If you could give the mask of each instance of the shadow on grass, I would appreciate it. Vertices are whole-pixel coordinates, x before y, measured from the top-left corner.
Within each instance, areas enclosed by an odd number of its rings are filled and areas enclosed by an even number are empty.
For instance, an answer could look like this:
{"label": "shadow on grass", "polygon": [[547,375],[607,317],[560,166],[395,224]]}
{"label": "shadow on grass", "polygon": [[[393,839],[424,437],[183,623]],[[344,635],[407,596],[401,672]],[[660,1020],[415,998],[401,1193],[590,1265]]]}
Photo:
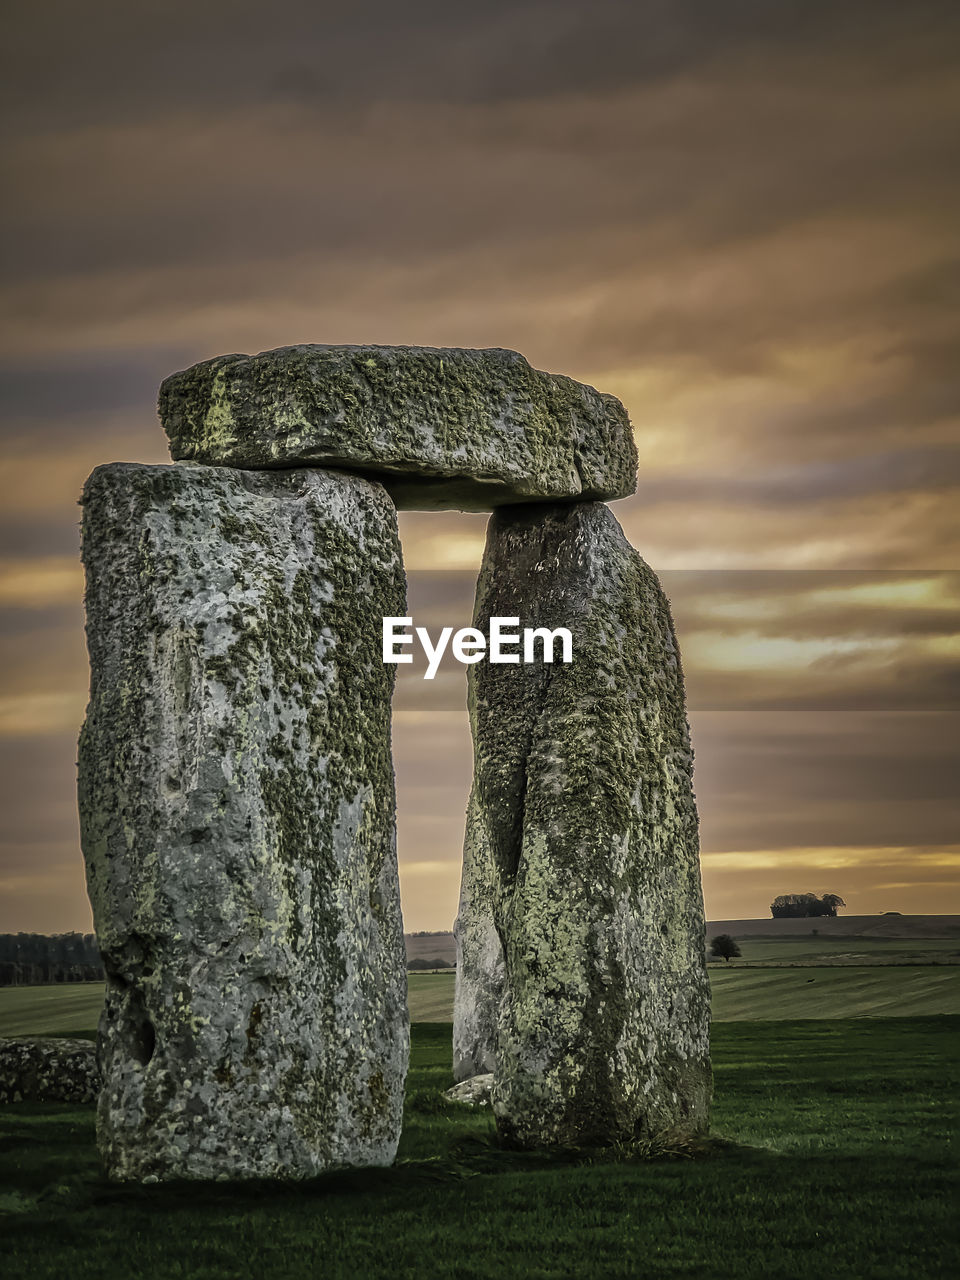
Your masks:
{"label": "shadow on grass", "polygon": [[434,1280],[508,1280],[696,1276],[706,1280],[865,1280],[918,1280],[955,1274],[956,1172],[947,1137],[956,1130],[960,1019],[939,1018],[714,1025],[716,1137],[693,1143],[529,1152],[504,1149],[498,1143],[489,1108],[464,1107],[443,1098],[451,1076],[450,1024],[416,1024],[406,1109],[397,1163],[391,1168],[343,1171],[300,1182],[111,1184],[104,1177],[97,1156],[93,1107],[15,1104],[0,1109],[0,1272],[33,1280],[228,1280],[267,1276],[277,1280]]}
{"label": "shadow on grass", "polygon": [[606,1166],[642,1165],[737,1158],[775,1158],[775,1153],[712,1136],[693,1139],[669,1137],[601,1147],[567,1147],[523,1151],[502,1145],[489,1116],[483,1117],[488,1130],[465,1134],[462,1126],[478,1118],[461,1105],[448,1102],[440,1095],[430,1110],[435,1150],[439,1138],[445,1149],[432,1156],[398,1158],[391,1167],[339,1170],[295,1181],[257,1179],[217,1182],[174,1180],[151,1184],[110,1182],[101,1174],[93,1141],[92,1109],[64,1108],[59,1116],[51,1115],[52,1107],[18,1105],[16,1119],[8,1114],[7,1135],[0,1150],[37,1138],[36,1121],[41,1120],[55,1147],[67,1142],[73,1150],[73,1172],[48,1183],[43,1179],[55,1170],[34,1167],[31,1189],[0,1192],[0,1217],[35,1212],[56,1213],[110,1207],[149,1210],[152,1214],[185,1210],[231,1208],[244,1204],[261,1209],[374,1193],[409,1192],[419,1185],[455,1184],[473,1178]]}

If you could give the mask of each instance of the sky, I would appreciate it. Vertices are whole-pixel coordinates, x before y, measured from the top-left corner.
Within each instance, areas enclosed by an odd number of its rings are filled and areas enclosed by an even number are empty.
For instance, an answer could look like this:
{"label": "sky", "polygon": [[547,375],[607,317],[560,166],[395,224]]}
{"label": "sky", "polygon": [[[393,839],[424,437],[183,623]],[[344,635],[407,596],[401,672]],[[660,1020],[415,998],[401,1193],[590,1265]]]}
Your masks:
{"label": "sky", "polygon": [[[89,929],[74,797],[76,740],[87,691],[76,500],[88,471],[109,460],[167,461],[154,403],[161,378],[202,358],[308,341],[506,347],[622,398],[633,422],[640,458],[638,493],[613,507],[628,537],[662,578],[672,602],[688,681],[708,918],[762,917],[779,892],[839,892],[852,912],[960,913],[960,503],[960,145],[960,11],[954,3],[892,0],[650,0],[298,3],[13,3],[7,8],[0,66],[0,160],[6,197],[0,219],[0,931]],[[454,919],[471,759],[462,668],[398,687],[394,728],[402,898],[408,929],[448,929]],[[403,512],[401,532],[417,622],[467,623],[486,517]]]}

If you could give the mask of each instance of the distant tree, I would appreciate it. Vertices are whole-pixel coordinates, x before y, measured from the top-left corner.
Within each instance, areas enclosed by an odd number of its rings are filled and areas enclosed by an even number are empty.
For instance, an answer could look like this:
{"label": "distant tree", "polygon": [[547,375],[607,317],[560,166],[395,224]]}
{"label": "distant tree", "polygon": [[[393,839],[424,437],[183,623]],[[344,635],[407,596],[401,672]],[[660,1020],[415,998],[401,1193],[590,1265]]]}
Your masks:
{"label": "distant tree", "polygon": [[741,957],[741,951],[737,942],[731,935],[725,934],[715,935],[711,942],[711,955],[723,959],[728,962],[731,958]]}
{"label": "distant tree", "polygon": [[813,893],[791,894],[778,896],[771,905],[771,913],[774,918],[803,918],[827,916],[836,917],[838,907],[846,905],[843,899],[835,894],[826,894],[820,897]]}
{"label": "distant tree", "polygon": [[807,917],[820,913],[815,909],[818,900],[815,894],[790,894],[778,896],[771,905],[771,913],[774,918],[798,918]]}
{"label": "distant tree", "polygon": [[13,934],[0,934],[0,986],[71,982],[102,981],[104,974],[94,934],[67,933],[69,934],[45,935],[23,933]]}
{"label": "distant tree", "polygon": [[831,894],[824,894],[820,899],[820,903],[821,909],[820,914],[826,916],[836,917],[838,913],[838,907],[846,906],[844,900],[838,895],[830,893]]}

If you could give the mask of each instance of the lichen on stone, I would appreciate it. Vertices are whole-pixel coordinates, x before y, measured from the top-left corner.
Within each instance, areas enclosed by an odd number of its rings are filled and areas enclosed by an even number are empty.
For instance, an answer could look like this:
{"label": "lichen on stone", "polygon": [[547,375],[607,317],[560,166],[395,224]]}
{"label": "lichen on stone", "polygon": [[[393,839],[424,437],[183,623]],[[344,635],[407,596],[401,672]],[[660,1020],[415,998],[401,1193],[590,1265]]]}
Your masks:
{"label": "lichen on stone", "polygon": [[[473,622],[483,631],[492,615],[519,617],[521,626],[569,627],[575,660],[569,665],[476,665],[468,673],[476,768],[458,927],[461,966],[454,1033],[466,1075],[486,1068],[476,1063],[478,1044],[494,1066],[493,1108],[502,1137],[523,1146],[613,1142],[706,1128],[710,1099],[709,1004],[691,753],[678,651],[668,605],[654,574],[627,542],[611,512],[600,504],[503,508],[491,518]],[[492,964],[479,939],[499,938],[500,952]]]}
{"label": "lichen on stone", "polygon": [[89,1103],[97,1101],[101,1082],[94,1045],[87,1040],[49,1037],[0,1038],[0,1103],[38,1102]]}
{"label": "lichen on stone", "polygon": [[538,500],[620,498],[635,491],[637,456],[627,412],[617,399],[567,377],[535,371],[521,355],[513,351],[304,344],[251,355],[219,356],[172,375],[161,386],[158,410],[175,459],[254,469],[311,466],[347,467],[382,481],[399,507],[458,507],[486,511],[497,505]]}
{"label": "lichen on stone", "polygon": [[394,509],[380,485],[332,472],[247,473],[193,465],[157,467],[118,464],[97,469],[84,488],[83,535],[92,695],[80,743],[80,813],[88,886],[108,980],[100,1037],[105,1082],[97,1121],[101,1150],[112,1177],[303,1177],[335,1166],[390,1163],[398,1141],[408,1046],[405,963],[396,866],[390,712],[393,671],[379,660],[380,617],[403,612],[405,591]]}

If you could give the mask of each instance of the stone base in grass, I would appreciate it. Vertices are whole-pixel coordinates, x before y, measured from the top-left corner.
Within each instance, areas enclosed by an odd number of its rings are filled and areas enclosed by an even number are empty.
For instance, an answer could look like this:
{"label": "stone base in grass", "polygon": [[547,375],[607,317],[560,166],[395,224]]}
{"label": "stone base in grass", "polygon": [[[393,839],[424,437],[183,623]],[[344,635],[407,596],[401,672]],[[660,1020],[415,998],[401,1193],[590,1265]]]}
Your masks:
{"label": "stone base in grass", "polygon": [[448,1100],[470,1106],[489,1106],[491,1097],[494,1076],[491,1072],[479,1074],[462,1081],[446,1091],[444,1095]]}
{"label": "stone base in grass", "polygon": [[95,1045],[90,1041],[62,1038],[1,1038],[0,1043],[0,1103],[19,1102],[62,1102],[91,1103],[96,1101],[101,1087],[101,1079],[96,1060]]}

